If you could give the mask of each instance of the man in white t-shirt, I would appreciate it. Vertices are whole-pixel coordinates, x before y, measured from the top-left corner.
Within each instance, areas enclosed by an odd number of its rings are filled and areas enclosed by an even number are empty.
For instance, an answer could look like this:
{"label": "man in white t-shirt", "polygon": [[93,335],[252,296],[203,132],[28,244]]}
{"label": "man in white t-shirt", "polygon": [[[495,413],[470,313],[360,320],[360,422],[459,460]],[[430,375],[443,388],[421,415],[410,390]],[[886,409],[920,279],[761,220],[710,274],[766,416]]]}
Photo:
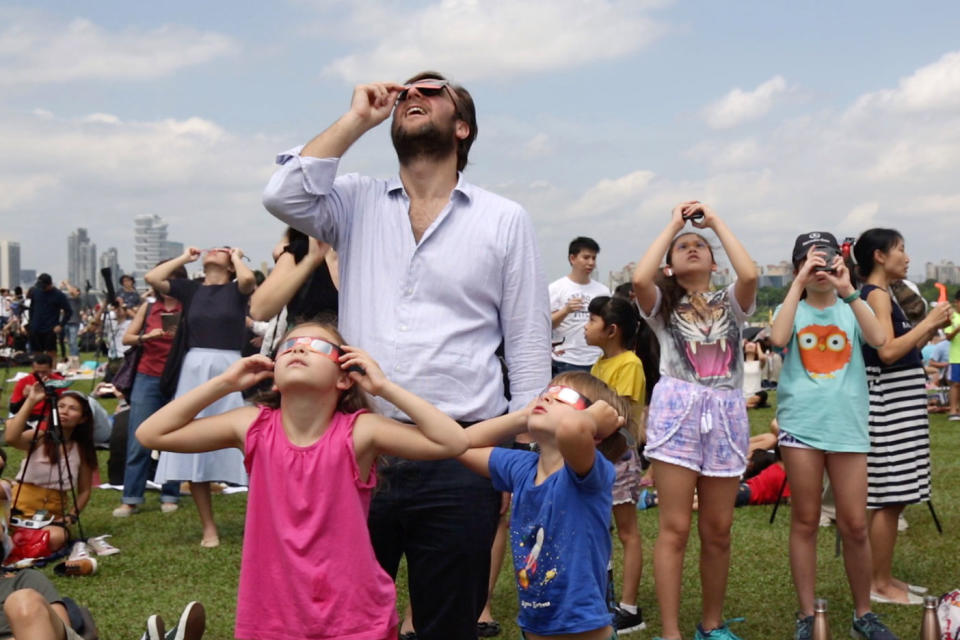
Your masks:
{"label": "man in white t-shirt", "polygon": [[553,282],[549,286],[553,350],[552,354],[554,375],[567,370],[589,370],[602,354],[601,348],[586,345],[584,335],[584,328],[589,318],[588,305],[594,297],[611,295],[608,288],[590,277],[595,268],[599,246],[593,239],[586,237],[577,237],[569,245],[568,257],[571,267],[570,274]]}

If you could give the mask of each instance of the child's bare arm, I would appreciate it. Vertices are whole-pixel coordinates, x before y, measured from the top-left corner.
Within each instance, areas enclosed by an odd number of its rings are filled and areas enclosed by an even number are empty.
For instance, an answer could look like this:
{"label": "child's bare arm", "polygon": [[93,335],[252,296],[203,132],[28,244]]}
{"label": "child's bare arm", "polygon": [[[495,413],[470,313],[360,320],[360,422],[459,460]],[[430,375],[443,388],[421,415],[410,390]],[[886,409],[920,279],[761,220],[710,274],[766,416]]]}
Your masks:
{"label": "child's bare arm", "polygon": [[661,261],[668,250],[673,237],[683,228],[686,222],[683,217],[684,211],[695,202],[689,201],[678,204],[672,211],[671,218],[669,223],[653,242],[636,266],[632,278],[633,287],[637,302],[645,314],[649,314],[653,309],[656,299],[656,287],[654,280],[659,270]]}
{"label": "child's bare arm", "polygon": [[565,412],[557,426],[556,437],[558,448],[566,463],[578,476],[585,476],[592,469],[596,454],[596,444],[612,434],[624,423],[624,418],[618,415],[615,409],[601,400],[594,403],[586,410]]}
{"label": "child's bare arm", "polygon": [[185,453],[210,451],[230,447],[243,448],[246,430],[259,412],[255,407],[243,407],[216,416],[195,420],[195,416],[206,407],[230,393],[247,388],[272,375],[273,363],[268,357],[256,355],[236,362],[225,372],[167,404],[148,418],[137,430],[136,437],[147,448]]}
{"label": "child's bare arm", "polygon": [[341,367],[349,373],[350,378],[368,393],[379,396],[390,402],[410,417],[416,428],[379,415],[369,414],[361,416],[355,427],[354,440],[355,452],[358,460],[362,465],[372,456],[384,453],[411,459],[442,459],[458,456],[467,449],[468,440],[463,428],[455,421],[430,403],[387,379],[377,363],[365,352],[358,348],[344,345]]}

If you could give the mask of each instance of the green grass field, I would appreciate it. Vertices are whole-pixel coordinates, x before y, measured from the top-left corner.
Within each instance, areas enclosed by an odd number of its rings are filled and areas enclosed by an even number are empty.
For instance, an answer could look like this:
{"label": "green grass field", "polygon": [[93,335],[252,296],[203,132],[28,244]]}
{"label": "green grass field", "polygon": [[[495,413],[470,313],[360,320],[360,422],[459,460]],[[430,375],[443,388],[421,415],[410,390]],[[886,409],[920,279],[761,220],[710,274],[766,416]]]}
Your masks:
{"label": "green grass field", "polygon": [[[112,533],[111,541],[122,553],[100,559],[99,573],[91,577],[55,578],[51,566],[44,569],[62,593],[91,608],[105,640],[139,639],[147,615],[159,612],[167,621],[175,620],[185,602],[201,600],[207,609],[207,639],[222,640],[232,638],[245,506],[245,495],[214,496],[214,508],[222,536],[219,549],[201,549],[199,521],[189,496],[184,498],[180,511],[167,515],[160,513],[158,494],[150,491],[142,513],[126,519],[113,519],[110,511],[121,503],[119,491],[95,490],[82,519],[87,536]],[[774,525],[768,524],[771,507],[738,508],[733,529],[733,555],[726,609],[727,617],[744,616],[746,621],[731,628],[746,639],[791,638],[796,605],[787,558],[789,506],[781,507]],[[907,508],[908,531],[901,533],[894,562],[895,574],[916,584],[925,584],[936,594],[960,586],[957,556],[958,499],[960,495],[960,427],[940,415],[931,416],[934,500],[945,534],[939,536],[925,504]],[[834,528],[820,529],[817,595],[829,599],[834,635],[846,636],[852,604],[840,559],[834,556]],[[660,628],[652,580],[652,544],[657,532],[657,510],[638,511],[638,520],[644,539],[644,574],[639,598],[649,629],[625,637],[652,638]],[[508,558],[499,577],[494,612],[504,628],[500,637],[512,640],[520,636],[514,623],[517,609],[513,571]],[[692,535],[688,549],[681,620],[689,638],[699,617],[698,540]],[[875,609],[901,638],[915,637],[920,627],[921,608],[878,604]],[[750,413],[753,433],[765,431],[774,412],[768,408]],[[403,574],[399,581],[399,608],[407,602]],[[18,468],[22,456],[9,448],[11,470]],[[100,452],[101,472],[106,480],[106,451]],[[74,387],[87,392],[89,382]],[[8,401],[6,393],[0,401],[5,410]],[[112,411],[113,400],[103,404]]]}

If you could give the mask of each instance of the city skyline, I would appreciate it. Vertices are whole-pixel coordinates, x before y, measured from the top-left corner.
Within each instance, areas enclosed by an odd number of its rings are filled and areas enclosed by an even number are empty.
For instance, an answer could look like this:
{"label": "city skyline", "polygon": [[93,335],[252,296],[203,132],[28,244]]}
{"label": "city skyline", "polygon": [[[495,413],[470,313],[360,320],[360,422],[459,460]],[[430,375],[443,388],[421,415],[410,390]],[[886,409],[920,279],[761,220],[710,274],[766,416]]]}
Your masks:
{"label": "city skyline", "polygon": [[[725,219],[755,260],[768,265],[788,258],[795,236],[815,229],[844,237],[877,225],[903,230],[916,275],[927,261],[960,260],[951,236],[937,227],[960,213],[960,191],[953,174],[960,161],[960,49],[956,37],[960,3],[933,2],[925,12],[908,3],[856,0],[840,3],[704,3],[669,0],[489,0],[413,0],[406,3],[285,1],[246,6],[244,13],[216,0],[181,11],[176,3],[72,3],[56,0],[35,6],[0,1],[0,120],[3,233],[21,243],[22,263],[63,274],[65,255],[37,239],[36,230],[87,228],[99,247],[117,246],[120,264],[134,267],[128,222],[136,215],[158,215],[167,222],[170,236],[199,248],[226,244],[242,248],[256,265],[268,258],[284,227],[262,209],[261,194],[278,153],[306,142],[347,110],[354,85],[379,80],[400,81],[422,69],[437,69],[468,87],[476,101],[480,130],[464,178],[520,203],[532,216],[548,279],[567,272],[566,247],[572,237],[588,234],[601,244],[600,270],[615,270],[638,258],[667,222],[673,204],[691,198],[707,201]],[[366,133],[344,156],[339,170],[387,178],[397,175],[397,163],[386,123]]]}

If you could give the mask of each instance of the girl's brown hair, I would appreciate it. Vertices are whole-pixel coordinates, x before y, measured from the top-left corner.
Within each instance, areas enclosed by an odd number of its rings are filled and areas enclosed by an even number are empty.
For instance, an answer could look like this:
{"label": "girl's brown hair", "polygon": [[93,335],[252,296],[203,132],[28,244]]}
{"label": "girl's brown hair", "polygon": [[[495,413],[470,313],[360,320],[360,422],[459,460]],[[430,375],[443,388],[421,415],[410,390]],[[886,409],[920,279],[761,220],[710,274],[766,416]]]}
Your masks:
{"label": "girl's brown hair", "polygon": [[[339,396],[336,410],[343,413],[353,413],[360,410],[372,410],[368,397],[359,385],[354,384],[349,388],[343,391]],[[288,328],[284,335],[284,340],[296,329],[306,326],[315,326],[329,333],[334,340],[330,341],[340,347],[344,342],[342,335],[338,332],[336,321],[326,314],[296,324]],[[257,394],[254,398],[254,403],[276,409],[280,408],[281,393],[277,390],[271,389]]]}
{"label": "girl's brown hair", "polygon": [[[675,274],[667,275],[660,269],[654,281],[661,291],[661,300],[658,314],[666,321],[671,314],[678,306],[682,298],[687,292],[677,281]],[[671,241],[666,254],[666,265],[672,268],[672,252],[679,239],[688,236],[694,236],[703,240],[709,249],[712,262],[716,262],[713,249],[708,240],[701,234],[690,231],[680,233]]]}
{"label": "girl's brown hair", "polygon": [[[586,372],[580,371],[568,371],[559,374],[552,379],[550,384],[567,386],[579,392],[592,402],[603,400],[613,407],[619,416],[624,417],[625,421],[623,428],[636,440],[638,426],[633,418],[632,405],[630,399],[619,395],[600,379]],[[597,447],[604,456],[612,462],[618,461],[627,450],[630,444],[621,430],[617,430],[599,443]]]}

